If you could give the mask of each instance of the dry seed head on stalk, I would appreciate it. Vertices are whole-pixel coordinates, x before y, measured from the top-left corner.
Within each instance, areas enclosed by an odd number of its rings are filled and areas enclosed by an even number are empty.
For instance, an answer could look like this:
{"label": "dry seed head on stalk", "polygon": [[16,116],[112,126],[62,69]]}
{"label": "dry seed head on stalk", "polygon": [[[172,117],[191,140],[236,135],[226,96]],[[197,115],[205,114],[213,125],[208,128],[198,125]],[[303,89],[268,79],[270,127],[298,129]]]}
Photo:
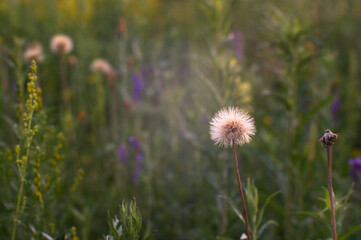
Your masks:
{"label": "dry seed head on stalk", "polygon": [[328,146],[332,146],[332,144],[336,142],[338,140],[339,134],[336,134],[334,133],[330,131],[332,130],[326,129],[323,136],[319,139],[319,142],[321,142],[322,146],[326,147]]}
{"label": "dry seed head on stalk", "polygon": [[51,51],[55,53],[64,53],[66,54],[70,52],[73,48],[73,43],[70,37],[66,35],[62,34],[58,34],[58,35],[53,36],[51,40],[50,47]]}
{"label": "dry seed head on stalk", "polygon": [[98,58],[98,59],[93,60],[92,64],[91,62],[91,67],[90,67],[92,72],[100,72],[107,75],[108,75],[115,71],[114,70],[112,67],[106,60]]}
{"label": "dry seed head on stalk", "polygon": [[240,145],[250,142],[251,136],[255,135],[256,129],[254,123],[254,119],[243,110],[235,107],[230,107],[221,109],[220,111],[215,114],[210,123],[210,131],[211,139],[217,144],[221,146],[227,147],[232,145],[233,140],[235,144]]}
{"label": "dry seed head on stalk", "polygon": [[23,58],[27,61],[29,61],[33,59],[37,61],[35,62],[40,62],[44,60],[43,49],[42,51],[42,46],[41,44],[37,42],[32,42],[34,43],[29,44],[23,54]]}

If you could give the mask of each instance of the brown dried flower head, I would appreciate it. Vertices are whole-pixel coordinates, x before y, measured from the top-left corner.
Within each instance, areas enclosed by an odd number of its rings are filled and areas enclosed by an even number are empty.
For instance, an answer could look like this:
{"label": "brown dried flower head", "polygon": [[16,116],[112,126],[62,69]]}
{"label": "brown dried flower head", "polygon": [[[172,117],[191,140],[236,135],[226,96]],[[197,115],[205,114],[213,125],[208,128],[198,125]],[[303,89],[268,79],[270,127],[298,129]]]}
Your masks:
{"label": "brown dried flower head", "polygon": [[339,136],[340,135],[332,132],[330,131],[332,130],[326,129],[323,136],[319,139],[319,142],[321,142],[322,146],[326,147],[328,146],[332,146],[332,144],[333,144],[338,140]]}
{"label": "brown dried flower head", "polygon": [[221,146],[227,147],[232,145],[233,140],[235,144],[240,145],[250,142],[251,136],[255,135],[256,129],[254,123],[254,119],[243,110],[235,107],[227,107],[229,108],[224,108],[215,114],[210,123],[210,131],[211,139],[217,144]]}
{"label": "brown dried flower head", "polygon": [[70,52],[73,48],[73,43],[71,39],[71,38],[66,35],[60,34],[53,36],[51,40],[50,47],[51,51],[55,53],[64,53],[66,54]]}

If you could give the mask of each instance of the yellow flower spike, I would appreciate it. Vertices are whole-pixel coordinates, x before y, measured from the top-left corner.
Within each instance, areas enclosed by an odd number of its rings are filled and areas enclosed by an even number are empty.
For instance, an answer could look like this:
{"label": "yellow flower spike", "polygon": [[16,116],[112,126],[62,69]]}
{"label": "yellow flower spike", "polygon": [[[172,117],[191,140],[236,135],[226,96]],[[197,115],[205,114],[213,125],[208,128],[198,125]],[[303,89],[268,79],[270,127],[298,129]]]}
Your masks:
{"label": "yellow flower spike", "polygon": [[34,132],[37,133],[38,133],[38,125],[35,125],[34,128]]}
{"label": "yellow flower spike", "polygon": [[58,160],[60,159],[60,154],[57,152],[55,152],[54,155],[55,159]]}
{"label": "yellow flower spike", "polygon": [[20,153],[20,146],[18,145],[16,145],[15,150],[17,157]]}
{"label": "yellow flower spike", "polygon": [[[23,196],[24,184],[26,180],[27,170],[28,157],[31,156],[31,145],[33,136],[35,132],[31,127],[33,116],[37,102],[36,97],[34,97],[35,83],[37,79],[36,74],[37,67],[35,61],[32,61],[31,67],[31,71],[28,75],[29,81],[27,85],[27,92],[28,96],[26,100],[26,113],[23,114],[23,123],[24,129],[22,134],[25,139],[25,144],[24,155],[19,160],[20,150],[20,146],[16,146],[17,158],[16,162],[19,171],[20,179],[20,184],[15,211],[11,237],[12,240],[16,239],[17,227],[18,224],[26,203],[26,196]],[[19,102],[23,103],[21,97]],[[36,181],[40,181],[37,178]]]}

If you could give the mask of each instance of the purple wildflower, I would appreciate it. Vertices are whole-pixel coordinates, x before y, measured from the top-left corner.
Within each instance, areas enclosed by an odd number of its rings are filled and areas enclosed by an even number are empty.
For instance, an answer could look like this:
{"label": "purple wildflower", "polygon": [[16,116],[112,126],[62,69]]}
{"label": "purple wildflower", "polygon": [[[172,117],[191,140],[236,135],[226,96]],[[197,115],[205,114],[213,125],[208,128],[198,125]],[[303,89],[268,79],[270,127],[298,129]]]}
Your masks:
{"label": "purple wildflower", "polygon": [[238,31],[234,31],[228,36],[228,40],[233,46],[234,51],[236,55],[239,60],[242,60],[244,56],[244,42],[242,33]]}
{"label": "purple wildflower", "polygon": [[132,78],[133,84],[133,98],[135,102],[139,102],[141,99],[141,95],[144,88],[144,80],[142,74],[133,74]]}
{"label": "purple wildflower", "polygon": [[12,90],[14,94],[14,103],[17,104],[19,103],[17,96],[18,91],[18,87],[16,81],[12,81]]}
{"label": "purple wildflower", "polygon": [[128,139],[131,145],[132,149],[134,149],[141,150],[142,146],[140,141],[134,136],[130,136],[129,139]]}
{"label": "purple wildflower", "polygon": [[143,162],[144,158],[142,153],[141,152],[137,152],[136,157],[136,164],[141,166]]}
{"label": "purple wildflower", "polygon": [[142,169],[144,157],[142,153],[141,152],[137,152],[135,157],[136,159],[134,160],[136,160],[134,169],[132,175],[132,179],[134,183],[135,181],[135,183],[139,181],[139,176]]}
{"label": "purple wildflower", "polygon": [[334,98],[336,99],[332,99],[334,100],[332,101],[330,109],[333,117],[336,117],[341,106],[341,102],[340,98]]}
{"label": "purple wildflower", "polygon": [[356,157],[353,159],[349,160],[348,164],[352,167],[351,172],[350,170],[350,174],[354,182],[358,182],[358,176],[361,172],[361,157]]}
{"label": "purple wildflower", "polygon": [[122,163],[126,163],[128,160],[128,153],[125,145],[123,143],[122,146],[121,144],[117,150],[117,154],[119,157],[120,162]]}

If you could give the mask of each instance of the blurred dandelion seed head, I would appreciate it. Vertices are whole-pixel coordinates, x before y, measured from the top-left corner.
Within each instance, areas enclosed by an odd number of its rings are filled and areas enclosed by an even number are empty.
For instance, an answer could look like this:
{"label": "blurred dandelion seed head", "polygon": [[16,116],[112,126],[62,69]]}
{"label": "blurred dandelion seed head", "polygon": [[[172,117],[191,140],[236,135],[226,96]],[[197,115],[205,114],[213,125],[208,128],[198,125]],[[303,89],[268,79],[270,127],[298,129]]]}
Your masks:
{"label": "blurred dandelion seed head", "polygon": [[244,233],[240,236],[240,240],[248,239],[247,235]]}
{"label": "blurred dandelion seed head", "polygon": [[231,146],[233,140],[235,144],[240,145],[250,142],[252,136],[255,135],[256,129],[254,123],[254,119],[243,110],[235,107],[227,107],[229,108],[224,108],[215,114],[210,123],[210,131],[211,139],[218,145],[226,147]]}
{"label": "blurred dandelion seed head", "polygon": [[114,71],[112,67],[106,60],[98,58],[98,59],[93,60],[93,61],[90,68],[92,72],[99,72],[108,75],[113,73]]}
{"label": "blurred dandelion seed head", "polygon": [[34,43],[29,44],[23,54],[23,58],[27,61],[30,61],[34,59],[36,62],[40,62],[44,60],[43,49],[42,51],[42,46],[41,44],[37,42],[32,42]]}
{"label": "blurred dandelion seed head", "polygon": [[66,54],[71,52],[73,48],[73,43],[71,39],[71,38],[66,35],[60,34],[56,34],[58,35],[53,36],[51,40],[50,48],[53,53],[64,53]]}

